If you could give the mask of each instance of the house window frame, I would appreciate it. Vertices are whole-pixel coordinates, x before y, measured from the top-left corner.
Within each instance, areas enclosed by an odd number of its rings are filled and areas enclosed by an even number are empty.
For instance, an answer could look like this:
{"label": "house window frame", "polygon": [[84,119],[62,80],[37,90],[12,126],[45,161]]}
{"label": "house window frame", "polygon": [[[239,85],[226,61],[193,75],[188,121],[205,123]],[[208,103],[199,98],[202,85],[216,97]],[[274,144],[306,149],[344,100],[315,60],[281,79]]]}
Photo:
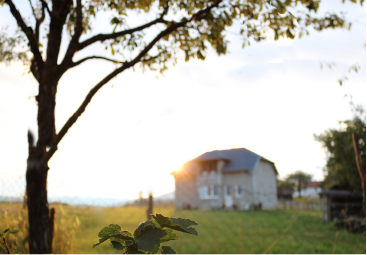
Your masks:
{"label": "house window frame", "polygon": [[[200,199],[204,200],[205,199],[219,199],[219,189],[218,185],[205,185],[207,186],[202,186],[198,188],[199,198]],[[216,194],[216,187],[218,187],[218,194]]]}
{"label": "house window frame", "polygon": [[235,193],[234,191],[235,197],[240,198],[244,197],[244,185],[236,185],[235,188]]}
{"label": "house window frame", "polygon": [[232,196],[233,194],[233,189],[231,185],[227,185],[225,186],[224,195],[227,196]]}
{"label": "house window frame", "polygon": [[217,168],[217,161],[209,161],[201,163],[200,170],[201,174],[204,175],[214,175],[216,174],[218,169]]}

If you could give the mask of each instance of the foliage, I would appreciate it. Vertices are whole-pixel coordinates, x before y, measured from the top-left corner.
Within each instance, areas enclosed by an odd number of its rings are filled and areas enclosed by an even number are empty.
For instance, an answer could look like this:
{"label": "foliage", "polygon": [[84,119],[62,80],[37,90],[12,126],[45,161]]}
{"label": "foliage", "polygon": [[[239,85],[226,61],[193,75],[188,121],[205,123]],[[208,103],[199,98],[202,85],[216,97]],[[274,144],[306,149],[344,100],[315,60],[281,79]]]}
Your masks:
{"label": "foliage", "polygon": [[326,150],[327,156],[327,162],[325,170],[326,173],[325,184],[326,189],[331,186],[336,185],[357,190],[361,190],[361,181],[357,165],[352,137],[352,133],[356,133],[359,138],[359,147],[364,167],[366,164],[366,122],[362,116],[357,115],[351,120],[341,121],[340,124],[345,126],[341,129],[330,129],[319,135],[314,135],[315,139],[321,143]]}
{"label": "foliage", "polygon": [[[84,60],[99,58],[119,64],[125,64],[134,61],[136,65],[139,61],[143,68],[163,71],[167,69],[167,61],[171,60],[176,63],[178,53],[183,53],[185,61],[195,58],[204,60],[209,46],[213,48],[219,55],[227,53],[228,42],[225,38],[225,31],[239,21],[238,33],[243,41],[243,46],[250,45],[250,38],[257,43],[271,37],[277,40],[281,37],[294,38],[309,34],[310,27],[318,31],[331,28],[350,28],[351,24],[346,22],[343,13],[328,12],[322,15],[316,15],[320,5],[320,0],[265,0],[239,0],[227,1],[217,0],[183,1],[171,0],[147,0],[141,1],[91,0],[78,5],[76,1],[65,1],[64,5],[60,7],[60,11],[64,11],[66,15],[62,19],[63,24],[70,36],[70,44],[62,65],[69,63],[68,69],[72,67],[74,63],[70,62],[72,54],[94,43],[100,42],[114,56],[118,56],[116,60],[96,56]],[[46,15],[56,20],[54,10],[44,1],[39,1],[35,7],[30,0],[35,22],[35,28],[27,27],[21,25],[20,17],[16,17],[19,25],[29,41],[30,50],[35,57],[41,57],[38,53],[43,52],[43,48],[54,32],[60,33],[45,25],[47,35],[40,40],[40,30]],[[92,32],[93,22],[101,12],[111,12],[110,26],[107,33],[93,36],[82,42],[78,42],[81,35]],[[145,14],[156,15],[155,19],[140,26],[131,28],[131,18],[137,15],[143,16]],[[0,58],[9,61],[25,52],[17,52],[12,45]],[[155,26],[159,27],[161,32],[155,35],[153,40],[147,39],[153,37],[145,32]],[[7,4],[11,7],[13,3],[9,0],[5,0],[0,3]],[[350,0],[351,2],[356,4],[357,0]],[[359,0],[361,6],[365,0]],[[129,58],[135,53],[136,58]],[[299,11],[294,11],[296,5]],[[31,44],[34,39],[36,40],[34,45]],[[31,34],[34,34],[34,38],[30,38]],[[41,63],[36,63],[39,68]],[[63,29],[62,25],[59,29]]]}
{"label": "foliage", "polygon": [[294,191],[294,185],[293,183],[288,181],[289,180],[285,180],[277,179],[277,188],[278,190],[283,189],[288,189]]}
{"label": "foliage", "polygon": [[0,238],[1,242],[4,247],[0,247],[3,248],[8,254],[19,253],[13,250],[9,249],[6,239],[6,236],[9,234],[14,234],[19,232],[19,230],[16,230],[8,228],[6,229],[1,233],[0,234]]}
{"label": "foliage", "polygon": [[292,184],[295,190],[297,190],[299,193],[300,198],[302,196],[301,191],[304,185],[310,182],[312,177],[311,175],[306,173],[299,170],[295,172],[290,174],[286,177],[286,180],[287,182]]}
{"label": "foliage", "polygon": [[[16,247],[17,252],[24,254],[29,254],[28,237],[28,217],[27,210],[23,209],[21,203],[16,203],[0,202],[0,229],[11,228],[15,228],[20,230],[16,235],[8,237],[7,243],[10,249],[15,249],[12,247]],[[53,242],[53,253],[58,254],[68,254],[73,253],[73,249],[76,232],[80,223],[78,217],[74,215],[70,216],[61,205],[54,205],[54,206],[58,212],[55,222],[55,230]],[[5,252],[4,247],[0,246],[0,253]]]}
{"label": "foliage", "polygon": [[172,230],[178,231],[195,235],[198,235],[197,231],[190,226],[199,225],[192,220],[179,218],[172,218],[166,217],[160,214],[152,215],[154,220],[142,222],[133,233],[133,235],[127,231],[121,231],[121,227],[116,224],[111,224],[100,231],[98,235],[100,237],[99,242],[93,245],[93,248],[109,239],[113,248],[121,251],[126,254],[162,253],[163,254],[176,254],[175,250],[168,246],[161,246],[162,243],[172,240],[177,240],[178,237]]}

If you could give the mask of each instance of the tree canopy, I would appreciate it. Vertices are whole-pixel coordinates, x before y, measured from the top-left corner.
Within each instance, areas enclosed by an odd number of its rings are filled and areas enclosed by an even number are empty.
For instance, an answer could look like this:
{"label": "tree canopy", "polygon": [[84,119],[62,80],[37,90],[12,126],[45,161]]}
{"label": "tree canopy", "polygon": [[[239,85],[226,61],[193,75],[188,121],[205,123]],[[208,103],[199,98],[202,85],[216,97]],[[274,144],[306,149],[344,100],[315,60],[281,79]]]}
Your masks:
{"label": "tree canopy", "polygon": [[311,175],[299,170],[298,170],[293,173],[289,174],[286,178],[286,182],[291,183],[293,186],[295,191],[296,189],[299,193],[299,197],[301,197],[302,196],[301,191],[304,186],[305,185],[311,181],[312,177]]}
{"label": "tree canopy", "polygon": [[359,138],[359,147],[363,163],[365,168],[366,162],[366,122],[363,116],[356,115],[352,120],[341,121],[340,124],[344,125],[344,127],[340,129],[330,129],[319,135],[315,135],[315,139],[320,142],[326,150],[327,162],[325,169],[326,175],[324,186],[327,188],[331,186],[336,185],[357,190],[361,190],[361,178],[357,166],[355,153],[352,136],[352,133],[356,133]]}

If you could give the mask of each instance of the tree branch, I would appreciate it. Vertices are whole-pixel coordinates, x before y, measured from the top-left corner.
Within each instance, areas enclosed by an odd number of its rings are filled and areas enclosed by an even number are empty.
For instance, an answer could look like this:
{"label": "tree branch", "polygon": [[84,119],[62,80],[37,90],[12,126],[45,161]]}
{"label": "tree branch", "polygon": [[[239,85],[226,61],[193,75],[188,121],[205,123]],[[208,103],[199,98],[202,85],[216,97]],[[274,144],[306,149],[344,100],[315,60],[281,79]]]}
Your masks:
{"label": "tree branch", "polygon": [[16,20],[18,25],[22,30],[25,34],[29,42],[30,48],[34,56],[35,61],[36,61],[39,68],[43,66],[44,62],[41,55],[38,47],[38,43],[34,35],[32,28],[27,26],[21,16],[21,15],[13,3],[12,0],[5,0],[5,3],[7,3],[9,7],[12,14]]}
{"label": "tree branch", "polygon": [[114,33],[106,34],[99,34],[88,39],[84,41],[79,44],[78,50],[81,50],[86,47],[98,41],[102,41],[119,37],[130,34],[140,31],[144,30],[144,29],[156,24],[161,23],[166,24],[169,22],[164,20],[162,16],[161,17],[143,25],[135,28],[122,31]]}
{"label": "tree branch", "polygon": [[45,18],[45,11],[46,5],[45,7],[45,2],[42,2],[42,15],[40,19],[37,19],[36,17],[36,26],[35,30],[36,40],[39,41],[39,32],[40,26],[43,22]]}
{"label": "tree branch", "polygon": [[115,60],[100,56],[89,56],[91,57],[87,57],[76,62],[72,62],[74,63],[70,66],[72,67],[76,67],[75,66],[79,65],[84,62],[91,59],[100,59],[112,62],[118,64],[123,64],[127,62],[123,62]]}
{"label": "tree branch", "polygon": [[51,12],[48,6],[48,5],[45,0],[40,0],[45,7],[50,17],[51,17]]}
{"label": "tree branch", "polygon": [[90,90],[86,97],[80,106],[68,120],[64,125],[60,131],[56,136],[52,142],[50,149],[42,159],[42,163],[46,164],[50,159],[56,151],[58,145],[61,140],[72,126],[83,113],[93,97],[98,91],[102,87],[118,74],[140,62],[143,57],[150,51],[157,42],[165,36],[169,34],[180,27],[184,26],[188,23],[196,19],[200,19],[204,15],[209,12],[214,8],[217,7],[222,0],[217,0],[217,2],[203,10],[201,10],[195,14],[189,19],[184,20],[178,23],[173,23],[167,28],[156,36],[132,61],[125,63],[120,67],[116,69],[108,75]]}
{"label": "tree branch", "polygon": [[81,35],[83,31],[83,26],[82,22],[83,18],[81,0],[77,0],[76,13],[77,14],[75,27],[74,31],[74,35],[73,35],[63,60],[60,66],[61,73],[64,73],[68,69],[75,66],[73,62],[72,63],[72,59],[74,55],[77,51],[79,46],[79,40]]}

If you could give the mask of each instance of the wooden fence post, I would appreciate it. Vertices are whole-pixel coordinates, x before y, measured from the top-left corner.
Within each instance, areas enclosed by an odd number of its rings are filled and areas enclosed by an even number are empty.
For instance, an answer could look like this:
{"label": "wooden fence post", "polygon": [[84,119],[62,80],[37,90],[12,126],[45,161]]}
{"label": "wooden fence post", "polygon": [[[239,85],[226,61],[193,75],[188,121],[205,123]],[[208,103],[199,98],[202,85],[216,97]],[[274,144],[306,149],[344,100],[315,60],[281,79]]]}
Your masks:
{"label": "wooden fence post", "polygon": [[147,219],[150,220],[152,219],[151,214],[153,214],[153,197],[151,193],[149,193],[148,205],[147,214]]}
{"label": "wooden fence post", "polygon": [[366,199],[366,169],[362,162],[362,158],[360,152],[358,140],[358,136],[356,133],[352,133],[352,136],[354,147],[356,159],[356,161],[359,173],[361,178],[363,193],[363,205],[364,213],[366,216],[366,205],[365,207]]}

